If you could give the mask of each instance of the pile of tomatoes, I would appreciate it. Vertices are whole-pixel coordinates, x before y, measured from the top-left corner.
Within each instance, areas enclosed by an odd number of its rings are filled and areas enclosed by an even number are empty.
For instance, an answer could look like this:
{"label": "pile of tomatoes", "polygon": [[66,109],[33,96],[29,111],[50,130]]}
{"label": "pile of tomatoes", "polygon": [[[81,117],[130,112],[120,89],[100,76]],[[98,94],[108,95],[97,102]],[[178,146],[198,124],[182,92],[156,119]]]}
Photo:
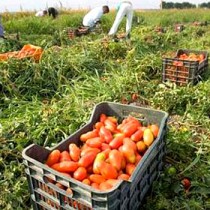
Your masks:
{"label": "pile of tomatoes", "polygon": [[[201,53],[200,54],[190,53],[189,54],[183,53],[184,54],[180,54],[178,57],[178,59],[189,61],[198,61],[200,63],[204,61],[205,57],[205,55]],[[173,65],[178,66],[183,66],[183,62],[179,61],[175,61],[174,60]]]}
{"label": "pile of tomatoes", "polygon": [[201,53],[200,54],[190,53],[188,55],[185,53],[181,54],[178,58],[184,60],[197,61],[201,62],[205,59],[205,55]]}
{"label": "pile of tomatoes", "polygon": [[66,148],[66,151],[60,151],[56,149],[51,152],[48,157],[45,164],[55,170],[61,173],[65,176],[71,177],[98,190],[104,191],[112,188],[122,180],[129,180],[129,179],[145,152],[152,144],[159,132],[159,128],[157,124],[152,124],[145,126],[135,117],[129,116],[119,123],[117,117],[109,116],[101,113],[99,121],[94,124],[92,130],[84,133],[80,136],[81,146],[71,143],[69,144],[69,148]]}

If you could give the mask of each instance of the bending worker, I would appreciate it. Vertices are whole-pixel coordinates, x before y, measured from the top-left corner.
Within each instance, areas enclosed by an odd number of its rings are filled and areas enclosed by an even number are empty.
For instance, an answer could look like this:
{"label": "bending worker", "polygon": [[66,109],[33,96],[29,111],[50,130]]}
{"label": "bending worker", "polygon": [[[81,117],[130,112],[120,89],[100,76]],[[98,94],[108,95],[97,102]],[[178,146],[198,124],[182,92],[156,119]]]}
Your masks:
{"label": "bending worker", "polygon": [[56,9],[53,7],[49,7],[48,10],[48,15],[53,17],[55,19],[58,15],[59,14],[57,9]]}
{"label": "bending worker", "polygon": [[115,36],[117,32],[119,26],[125,16],[126,16],[126,37],[130,38],[131,25],[132,27],[133,12],[132,3],[129,1],[123,1],[118,5],[117,10],[118,11],[113,24],[108,34],[110,36]]}
{"label": "bending worker", "polygon": [[0,17],[0,38],[4,38],[4,29],[1,23],[1,15]]}
{"label": "bending worker", "polygon": [[83,25],[87,27],[93,28],[100,20],[103,14],[109,13],[109,7],[105,5],[106,6],[98,7],[97,7],[93,9],[86,14],[83,19]]}
{"label": "bending worker", "polygon": [[47,15],[48,11],[47,13],[47,10],[40,10],[42,11],[38,11],[35,15],[37,17],[42,17],[46,15]]}
{"label": "bending worker", "polygon": [[34,15],[37,17],[42,17],[47,15],[48,13],[48,15],[53,17],[55,19],[58,15],[58,10],[53,7],[49,7],[47,10],[43,10],[39,11]]}

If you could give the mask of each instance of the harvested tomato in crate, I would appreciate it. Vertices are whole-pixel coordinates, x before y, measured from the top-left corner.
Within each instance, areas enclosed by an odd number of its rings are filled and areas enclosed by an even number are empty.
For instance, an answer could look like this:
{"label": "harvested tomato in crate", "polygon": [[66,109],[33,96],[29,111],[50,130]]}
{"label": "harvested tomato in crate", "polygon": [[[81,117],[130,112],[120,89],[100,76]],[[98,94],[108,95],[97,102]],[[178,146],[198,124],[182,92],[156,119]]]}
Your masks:
{"label": "harvested tomato in crate", "polygon": [[162,61],[162,81],[164,82],[168,81],[176,83],[178,85],[183,86],[189,84],[189,83],[193,85],[197,84],[201,79],[203,75],[203,74],[208,68],[208,53],[205,51],[185,50],[179,49],[181,50],[178,50],[175,57],[173,58],[163,58]]}
{"label": "harvested tomato in crate", "polygon": [[26,173],[30,190],[31,199],[34,209],[77,209],[90,210],[94,209],[109,210],[114,210],[118,209],[125,210],[139,209],[148,191],[151,187],[153,182],[159,175],[163,167],[163,160],[166,149],[165,137],[167,125],[168,114],[162,111],[131,105],[126,105],[109,102],[103,102],[96,105],[93,111],[89,122],[73,134],[52,149],[48,149],[33,144],[24,149],[22,154],[26,168]]}

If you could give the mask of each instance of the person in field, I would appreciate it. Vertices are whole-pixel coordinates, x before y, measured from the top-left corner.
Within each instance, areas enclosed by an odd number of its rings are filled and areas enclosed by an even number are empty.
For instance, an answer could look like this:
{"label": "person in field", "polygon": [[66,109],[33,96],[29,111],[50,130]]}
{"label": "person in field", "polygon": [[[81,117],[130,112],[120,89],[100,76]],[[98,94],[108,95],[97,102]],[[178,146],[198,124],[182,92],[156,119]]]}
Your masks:
{"label": "person in field", "polygon": [[133,11],[132,3],[129,1],[122,1],[117,7],[117,14],[115,18],[114,22],[108,34],[109,36],[113,36],[114,37],[116,35],[118,28],[124,17],[126,17],[126,30],[125,37],[129,38],[130,37],[131,27],[132,27]]}
{"label": "person in field", "polygon": [[48,15],[53,17],[55,19],[58,15],[58,10],[53,7],[49,7],[48,10]]}
{"label": "person in field", "polygon": [[46,10],[39,11],[34,15],[37,17],[42,17],[47,15],[48,13],[48,15],[53,17],[55,19],[58,15],[58,10],[53,7],[50,7]]}
{"label": "person in field", "polygon": [[47,13],[47,10],[41,10],[43,11],[39,11],[34,15],[37,17],[42,17],[46,15],[47,15],[48,11]]}
{"label": "person in field", "polygon": [[0,38],[5,38],[4,35],[4,29],[1,23],[1,16],[0,19]]}
{"label": "person in field", "polygon": [[105,6],[99,7],[97,7],[91,10],[84,16],[83,21],[83,26],[87,27],[94,28],[99,21],[100,23],[100,20],[103,14],[109,13],[109,8],[106,4]]}

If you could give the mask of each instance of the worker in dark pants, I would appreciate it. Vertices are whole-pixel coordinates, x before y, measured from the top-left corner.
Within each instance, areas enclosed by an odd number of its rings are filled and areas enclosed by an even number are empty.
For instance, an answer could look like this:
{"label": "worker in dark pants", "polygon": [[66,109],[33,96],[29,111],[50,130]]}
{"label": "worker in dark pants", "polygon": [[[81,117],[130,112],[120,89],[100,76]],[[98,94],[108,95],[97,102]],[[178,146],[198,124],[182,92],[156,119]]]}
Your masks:
{"label": "worker in dark pants", "polygon": [[48,15],[53,17],[55,19],[58,15],[58,10],[53,7],[49,7],[48,10]]}
{"label": "worker in dark pants", "polygon": [[0,38],[5,38],[4,35],[4,29],[1,23],[1,16],[0,19]]}
{"label": "worker in dark pants", "polygon": [[0,38],[4,38],[4,33],[2,25],[0,23]]}

